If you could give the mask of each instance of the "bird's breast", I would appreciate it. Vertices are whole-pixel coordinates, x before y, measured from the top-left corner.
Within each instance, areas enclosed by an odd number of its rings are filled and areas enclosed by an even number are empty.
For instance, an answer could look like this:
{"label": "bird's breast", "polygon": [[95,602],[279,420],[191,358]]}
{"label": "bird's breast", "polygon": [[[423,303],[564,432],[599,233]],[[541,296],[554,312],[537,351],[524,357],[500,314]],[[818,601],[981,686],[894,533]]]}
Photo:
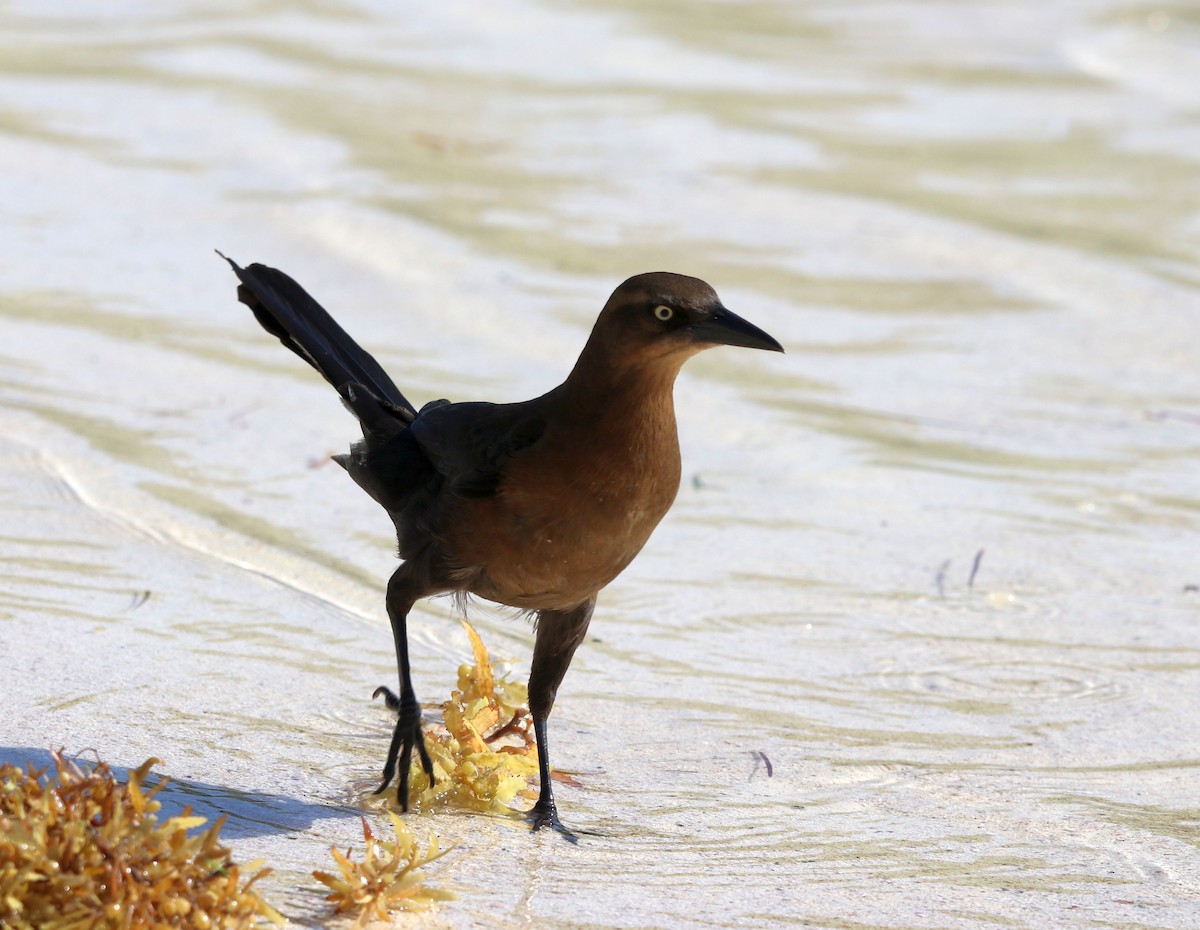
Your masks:
{"label": "bird's breast", "polygon": [[673,502],[681,480],[679,452],[673,416],[664,424],[641,424],[616,436],[594,427],[549,429],[540,441],[509,461],[497,495],[476,505],[469,538],[456,541],[457,557],[483,567],[478,595],[517,607],[540,609],[568,609],[589,598],[615,578],[640,551]]}

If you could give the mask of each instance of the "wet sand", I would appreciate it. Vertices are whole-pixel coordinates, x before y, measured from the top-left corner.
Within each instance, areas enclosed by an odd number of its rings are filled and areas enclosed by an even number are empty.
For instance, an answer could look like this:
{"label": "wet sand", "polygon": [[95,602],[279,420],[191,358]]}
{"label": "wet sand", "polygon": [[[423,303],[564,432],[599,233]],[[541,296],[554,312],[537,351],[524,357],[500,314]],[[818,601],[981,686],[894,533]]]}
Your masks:
{"label": "wet sand", "polygon": [[[586,834],[578,847],[501,820],[464,814],[409,818],[459,848],[435,871],[462,894],[428,921],[454,927],[1195,927],[1200,920],[1199,712],[1200,331],[1196,213],[1200,20],[1186,12],[1111,4],[718,4],[472,5],[400,14],[384,4],[336,2],[287,10],[192,3],[98,14],[86,4],[18,5],[0,15],[0,198],[6,259],[0,266],[0,690],[7,702],[0,760],[44,764],[57,746],[129,767],[160,756],[171,802],[230,817],[226,834],[239,860],[264,858],[277,869],[264,890],[299,925],[322,925],[320,891],[307,873],[328,866],[330,844],[354,845],[391,729],[370,691],[396,675],[381,593],[394,561],[387,517],[328,461],[355,433],[334,392],[252,323],[214,249],[291,271],[373,352],[412,398],[523,400],[562,380],[610,289],[631,273],[660,268],[698,275],[789,349],[783,358],[723,349],[689,362],[676,393],[686,478],[674,509],[632,568],[607,590],[554,713],[555,761],[583,782],[560,790],[563,819]],[[440,701],[470,652],[449,600],[420,607],[412,628],[417,694]],[[494,653],[523,677],[533,636],[523,622],[484,612],[472,617]]]}

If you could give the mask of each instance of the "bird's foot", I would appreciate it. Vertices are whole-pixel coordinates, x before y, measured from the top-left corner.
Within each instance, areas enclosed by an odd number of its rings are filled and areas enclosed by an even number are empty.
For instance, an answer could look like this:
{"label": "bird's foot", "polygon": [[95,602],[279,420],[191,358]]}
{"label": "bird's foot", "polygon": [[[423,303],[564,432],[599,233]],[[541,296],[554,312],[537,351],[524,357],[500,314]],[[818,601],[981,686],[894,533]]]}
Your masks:
{"label": "bird's foot", "polygon": [[548,804],[539,800],[529,812],[528,817],[531,823],[533,832],[537,832],[544,827],[548,827],[556,832],[571,844],[578,844],[578,837],[561,823],[558,818],[556,808],[552,799]]}
{"label": "bird's foot", "polygon": [[397,798],[403,811],[408,812],[408,796],[410,764],[414,746],[417,751],[421,765],[432,785],[435,781],[432,761],[428,753],[421,728],[421,709],[414,695],[405,688],[399,698],[386,687],[379,687],[372,697],[383,695],[387,707],[399,714],[390,745],[380,787],[374,792],[379,795],[386,791],[399,769],[399,784],[397,790]]}
{"label": "bird's foot", "polygon": [[383,696],[387,709],[395,712],[399,712],[401,705],[400,699],[391,689],[386,686],[380,686],[372,693],[372,700]]}

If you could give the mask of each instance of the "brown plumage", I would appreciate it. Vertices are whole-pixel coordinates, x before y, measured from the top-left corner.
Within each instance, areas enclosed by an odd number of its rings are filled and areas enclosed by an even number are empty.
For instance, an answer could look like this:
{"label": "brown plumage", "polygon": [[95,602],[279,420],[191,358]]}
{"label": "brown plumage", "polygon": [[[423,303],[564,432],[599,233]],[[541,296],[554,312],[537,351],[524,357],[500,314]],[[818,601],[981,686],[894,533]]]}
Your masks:
{"label": "brown plumage", "polygon": [[398,655],[400,695],[381,689],[398,716],[379,791],[385,790],[400,769],[399,801],[407,809],[408,770],[414,747],[431,778],[432,770],[420,730],[420,708],[411,685],[405,619],[415,600],[437,594],[473,595],[535,613],[537,630],[528,692],[539,750],[540,794],[531,814],[535,829],[548,824],[561,830],[552,793],[545,727],[557,690],[589,623],[598,593],[634,559],[674,500],[681,478],[672,386],[683,363],[700,350],[722,344],[783,351],[773,338],[725,309],[711,287],[698,279],[661,272],[634,276],[617,288],[603,309],[572,372],[561,385],[533,400],[512,404],[431,402],[417,411],[370,355],[360,348],[304,290],[284,273],[255,263],[244,269],[227,259],[241,281],[237,294],[266,329],[318,370],[335,387],[361,424],[364,438],[336,460],[392,517],[403,562],[388,582],[387,605]]}

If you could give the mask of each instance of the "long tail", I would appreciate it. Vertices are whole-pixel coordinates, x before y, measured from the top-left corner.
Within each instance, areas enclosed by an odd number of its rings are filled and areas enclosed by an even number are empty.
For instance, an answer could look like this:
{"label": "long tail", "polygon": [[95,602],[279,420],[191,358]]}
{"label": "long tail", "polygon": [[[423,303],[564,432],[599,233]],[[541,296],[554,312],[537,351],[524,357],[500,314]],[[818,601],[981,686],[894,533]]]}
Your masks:
{"label": "long tail", "polygon": [[[259,264],[252,264],[244,269],[218,251],[230,265],[242,283],[238,288],[238,299],[252,310],[259,323],[287,347],[315,368],[341,395],[346,404],[369,429],[371,420],[382,415],[387,419],[398,415],[403,422],[411,422],[416,414],[415,409],[371,355],[359,346],[303,288],[282,271]],[[365,388],[369,397],[356,390],[356,385]]]}

